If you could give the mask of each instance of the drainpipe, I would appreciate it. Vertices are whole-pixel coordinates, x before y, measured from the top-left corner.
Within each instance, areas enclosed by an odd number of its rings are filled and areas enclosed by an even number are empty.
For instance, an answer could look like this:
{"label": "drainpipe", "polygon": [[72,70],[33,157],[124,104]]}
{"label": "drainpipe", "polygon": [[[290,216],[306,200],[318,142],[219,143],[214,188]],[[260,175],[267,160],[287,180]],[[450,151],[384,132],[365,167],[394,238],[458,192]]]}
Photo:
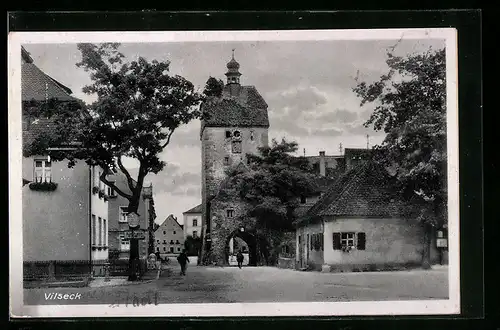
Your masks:
{"label": "drainpipe", "polygon": [[89,271],[90,271],[89,275],[92,274],[92,178],[93,180],[92,173],[92,168],[89,164],[89,185],[88,189],[89,199],[88,206],[89,230],[89,259],[90,267]]}

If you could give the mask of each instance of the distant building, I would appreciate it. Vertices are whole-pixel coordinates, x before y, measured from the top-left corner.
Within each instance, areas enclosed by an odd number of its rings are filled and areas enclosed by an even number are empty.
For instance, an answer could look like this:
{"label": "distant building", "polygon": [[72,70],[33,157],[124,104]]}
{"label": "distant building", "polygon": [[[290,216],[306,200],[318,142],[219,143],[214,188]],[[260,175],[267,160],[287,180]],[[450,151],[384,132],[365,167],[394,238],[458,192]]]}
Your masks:
{"label": "distant building", "polygon": [[[70,263],[75,271],[83,277],[89,277],[93,272],[89,266],[91,261],[107,259],[109,243],[108,236],[108,202],[104,197],[106,187],[99,179],[102,168],[87,165],[84,161],[80,161],[72,168],[68,168],[67,161],[52,161],[48,155],[36,155],[28,157],[23,157],[22,164],[23,189],[22,193],[23,231],[23,247],[24,275],[26,279],[43,273],[50,278],[63,279],[63,274],[58,273],[57,263]],[[22,95],[22,136],[23,148],[27,147],[41,134],[49,133],[57,128],[54,121],[48,117],[34,115],[33,109],[43,102],[52,99],[62,102],[75,101],[71,90],[46,74],[37,67],[27,51],[22,47],[21,77]],[[54,149],[76,147],[69,143],[63,146],[50,146]],[[51,264],[47,268],[41,269],[45,263]]]}
{"label": "distant building", "polygon": [[183,226],[178,223],[177,219],[173,215],[169,215],[163,222],[155,231],[155,250],[163,257],[174,254],[174,255],[179,254],[183,250],[184,246],[184,235]]}
{"label": "distant building", "polygon": [[202,204],[200,204],[183,213],[183,219],[184,239],[191,235],[194,239],[201,236],[202,220]]}

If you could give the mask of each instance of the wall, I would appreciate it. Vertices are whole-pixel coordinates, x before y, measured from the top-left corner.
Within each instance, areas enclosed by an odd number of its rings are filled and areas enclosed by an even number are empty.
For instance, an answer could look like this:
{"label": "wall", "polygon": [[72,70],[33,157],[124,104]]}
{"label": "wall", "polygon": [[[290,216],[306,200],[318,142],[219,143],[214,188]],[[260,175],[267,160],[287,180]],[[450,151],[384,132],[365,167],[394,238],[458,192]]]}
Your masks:
{"label": "wall", "polygon": [[[324,251],[320,249],[319,251],[317,250],[311,249],[311,234],[323,233],[323,228],[321,223],[317,224],[312,224],[306,227],[302,227],[297,229],[296,234],[296,260],[299,264],[301,268],[306,266],[311,267],[315,269],[320,269],[324,262]],[[299,245],[303,246],[301,252]],[[301,237],[299,240],[299,235]]]}
{"label": "wall", "polygon": [[[103,220],[103,224],[101,228],[103,237],[102,245],[99,246],[98,237],[95,245],[93,243],[92,250],[92,260],[104,260],[108,258],[109,246],[108,230],[109,226],[108,203],[105,199],[99,196],[99,194],[92,191],[91,200],[91,214],[95,215],[96,223],[97,227],[95,232],[98,233],[99,229],[98,225],[98,221],[99,217]],[[102,190],[107,191],[105,188],[105,184],[99,179],[102,169],[93,166],[92,171],[93,184],[92,187],[97,187]],[[94,233],[94,230],[91,231]]]}
{"label": "wall", "polygon": [[[337,264],[362,264],[393,263],[397,264],[412,263],[421,263],[422,258],[423,240],[423,231],[420,225],[413,220],[397,219],[380,219],[342,218],[334,219],[331,217],[325,219],[324,254],[325,263],[334,265]],[[347,253],[339,250],[333,250],[333,232],[364,232],[366,235],[366,246],[365,250],[358,250],[354,249]],[[437,254],[433,252],[434,259]]]}
{"label": "wall", "polygon": [[[183,230],[177,222],[169,217],[160,226],[155,232],[155,252],[159,248],[160,255],[173,254],[169,251],[172,246],[174,249],[174,254],[180,253],[184,247],[184,234]],[[170,244],[171,240],[173,240],[175,244]],[[176,244],[176,241],[179,241],[179,244]]]}
{"label": "wall", "polygon": [[[89,192],[90,181],[89,167],[83,162],[78,162],[73,169],[68,169],[66,160],[60,162],[52,162],[52,181],[58,184],[57,190],[51,192],[33,191],[26,185],[22,188],[23,254],[23,261],[72,260],[90,260],[90,239]],[[23,158],[22,165],[23,177],[28,180],[34,180],[34,157]]]}
{"label": "wall", "polygon": [[[203,213],[186,213],[188,214],[183,214],[183,219],[184,239],[188,236],[193,236],[193,231],[197,231],[197,235],[199,238],[201,234],[202,214]],[[197,221],[197,225],[195,228],[193,225],[193,220],[196,219]]]}

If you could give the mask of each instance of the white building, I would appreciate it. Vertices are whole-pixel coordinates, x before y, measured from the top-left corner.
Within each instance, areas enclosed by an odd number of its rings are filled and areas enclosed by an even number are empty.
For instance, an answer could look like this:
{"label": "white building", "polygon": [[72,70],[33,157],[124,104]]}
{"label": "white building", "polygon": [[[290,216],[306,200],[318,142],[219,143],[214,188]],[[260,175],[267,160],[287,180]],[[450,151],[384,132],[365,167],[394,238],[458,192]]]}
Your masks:
{"label": "white building", "polygon": [[184,238],[186,238],[191,235],[193,238],[200,237],[201,233],[202,223],[201,225],[202,213],[202,206],[201,204],[183,213],[183,218]]}

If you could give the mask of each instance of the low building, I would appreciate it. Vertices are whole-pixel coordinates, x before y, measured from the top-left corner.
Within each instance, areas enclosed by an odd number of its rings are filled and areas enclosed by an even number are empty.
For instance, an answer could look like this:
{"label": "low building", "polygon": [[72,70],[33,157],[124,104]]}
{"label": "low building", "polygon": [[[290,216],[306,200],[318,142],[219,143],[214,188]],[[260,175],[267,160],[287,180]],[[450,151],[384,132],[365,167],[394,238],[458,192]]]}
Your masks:
{"label": "low building", "polygon": [[[317,203],[310,208],[301,218],[296,231],[296,258],[297,268],[321,269],[330,268],[334,271],[355,271],[399,268],[422,263],[424,232],[423,226],[416,220],[416,206],[400,200],[400,194],[394,189],[390,178],[385,170],[372,162],[367,162],[361,166],[352,168],[342,175],[328,190]],[[434,241],[431,245],[431,262],[436,263],[439,259],[439,254]]]}
{"label": "low building", "polygon": [[184,237],[185,239],[189,236],[196,238],[201,236],[202,220],[201,222],[202,216],[202,203],[196,206],[183,213],[183,221]]}
{"label": "low building", "polygon": [[161,257],[164,258],[170,255],[176,255],[180,253],[184,248],[184,235],[183,226],[178,223],[177,219],[173,215],[169,215],[163,222],[155,231],[155,250],[160,253]]}
{"label": "low building", "polygon": [[[23,157],[22,164],[23,187],[22,194],[24,279],[51,279],[63,280],[70,277],[87,278],[93,275],[91,263],[97,260],[104,260],[108,258],[108,202],[104,197],[105,186],[98,178],[102,171],[99,167],[87,165],[84,161],[77,162],[74,167],[68,168],[68,161],[54,161],[47,155],[33,155],[28,157]],[[42,115],[36,115],[36,107],[49,100],[60,102],[75,102],[71,90],[46,74],[37,67],[27,51],[22,47],[22,74],[21,79],[22,87],[23,125],[22,129],[23,149],[28,148],[41,134],[48,134],[57,128],[53,120]],[[69,144],[64,146],[51,146],[52,149],[73,147]]]}

